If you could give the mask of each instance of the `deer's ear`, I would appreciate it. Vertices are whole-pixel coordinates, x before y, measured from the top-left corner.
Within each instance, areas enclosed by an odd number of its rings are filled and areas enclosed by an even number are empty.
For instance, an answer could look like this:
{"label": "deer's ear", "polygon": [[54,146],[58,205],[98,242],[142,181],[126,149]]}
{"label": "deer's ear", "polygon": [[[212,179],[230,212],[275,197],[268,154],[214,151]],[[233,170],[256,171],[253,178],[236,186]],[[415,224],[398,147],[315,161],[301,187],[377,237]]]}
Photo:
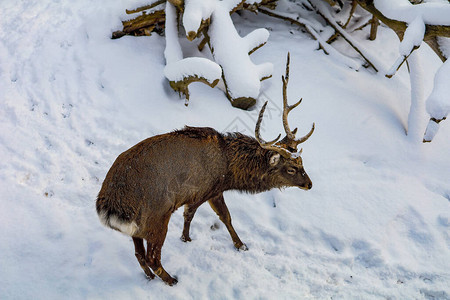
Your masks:
{"label": "deer's ear", "polygon": [[269,162],[271,166],[274,166],[278,164],[280,160],[280,154],[278,153],[276,154],[275,154],[272,156],[271,157]]}

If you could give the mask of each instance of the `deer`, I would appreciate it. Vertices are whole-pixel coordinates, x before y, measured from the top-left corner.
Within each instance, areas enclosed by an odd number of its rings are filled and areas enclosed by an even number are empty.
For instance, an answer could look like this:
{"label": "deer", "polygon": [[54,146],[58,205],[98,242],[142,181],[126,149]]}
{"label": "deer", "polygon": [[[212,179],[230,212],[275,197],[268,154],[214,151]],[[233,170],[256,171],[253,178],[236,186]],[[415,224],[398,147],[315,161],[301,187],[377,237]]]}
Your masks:
{"label": "deer", "polygon": [[[207,201],[228,231],[236,249],[245,251],[249,248],[241,241],[232,224],[231,217],[223,196],[224,191],[235,190],[250,193],[258,193],[276,188],[295,187],[305,190],[312,189],[312,182],[305,171],[301,156],[302,150],[298,151],[298,145],[306,141],[314,133],[315,123],[307,134],[298,140],[295,136],[298,128],[291,131],[288,122],[288,114],[301,103],[302,99],[292,105],[287,104],[287,88],[289,77],[289,65],[290,57],[288,52],[286,67],[286,75],[282,76],[283,90],[283,106],[282,121],[286,135],[282,140],[280,133],[276,139],[269,141],[263,140],[260,134],[260,128],[267,102],[261,108],[256,124],[254,138],[237,132],[223,134],[210,127],[188,127],[145,139],[118,156],[107,173],[96,201],[96,208],[100,221],[106,226],[132,237],[135,249],[135,256],[149,281],[157,276],[170,286],[177,283],[178,279],[168,274],[161,264],[161,250],[164,243],[172,213],[184,205],[184,222],[181,241],[190,242],[190,224],[198,207]],[[144,240],[148,243],[145,250]]]}

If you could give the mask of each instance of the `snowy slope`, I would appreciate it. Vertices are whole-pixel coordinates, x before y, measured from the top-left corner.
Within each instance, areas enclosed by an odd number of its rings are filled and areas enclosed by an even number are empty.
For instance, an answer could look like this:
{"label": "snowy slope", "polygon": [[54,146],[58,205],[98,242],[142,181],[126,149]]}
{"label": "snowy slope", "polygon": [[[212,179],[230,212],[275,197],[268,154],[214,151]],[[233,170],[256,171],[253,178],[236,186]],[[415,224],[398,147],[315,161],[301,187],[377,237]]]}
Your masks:
{"label": "snowy slope", "polygon": [[[0,299],[83,299],[87,298],[140,299],[294,299],[450,299],[450,125],[445,122],[431,144],[416,143],[405,136],[410,98],[409,77],[404,67],[391,80],[365,69],[355,72],[317,50],[316,42],[294,28],[261,15],[245,14],[233,18],[242,36],[259,27],[271,28],[268,44],[251,56],[255,63],[270,61],[275,65],[273,79],[264,80],[258,108],[248,112],[233,108],[220,90],[197,84],[192,85],[189,108],[169,87],[163,74],[165,39],[158,36],[110,40],[111,32],[120,28],[124,9],[143,5],[142,1],[94,2],[83,0],[71,2],[43,0],[0,1],[0,203]],[[287,51],[291,51],[291,74],[288,95],[292,102],[303,96],[302,105],[290,114],[290,124],[299,126],[300,135],[308,131],[312,122],[316,124],[315,134],[303,146],[304,165],[314,184],[313,190],[307,192],[296,189],[276,190],[256,195],[229,192],[225,196],[236,230],[250,249],[246,252],[235,251],[228,233],[208,205],[200,207],[192,223],[192,243],[181,243],[182,211],[176,211],[171,220],[162,258],[166,270],[180,280],[176,287],[168,287],[161,280],[146,281],[135,258],[132,239],[101,226],[95,211],[95,199],[105,175],[117,155],[144,138],[188,125],[213,127],[220,131],[240,131],[251,136],[261,102],[270,101],[262,132],[268,140],[281,132],[281,80]],[[382,27],[377,41],[360,41],[390,67],[397,57],[398,41],[392,32]],[[425,45],[419,51],[425,81],[420,88],[426,98],[431,92],[434,73],[441,64]],[[343,43],[339,50],[353,54]],[[210,228],[216,223],[220,225],[216,231]]]}

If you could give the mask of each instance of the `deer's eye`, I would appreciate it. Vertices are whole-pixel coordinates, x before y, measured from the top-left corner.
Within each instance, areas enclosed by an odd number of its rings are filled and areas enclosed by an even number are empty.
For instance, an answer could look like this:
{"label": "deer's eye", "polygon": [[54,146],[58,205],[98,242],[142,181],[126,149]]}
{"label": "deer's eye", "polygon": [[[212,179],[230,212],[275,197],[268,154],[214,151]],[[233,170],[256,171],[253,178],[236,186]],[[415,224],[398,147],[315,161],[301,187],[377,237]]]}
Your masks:
{"label": "deer's eye", "polygon": [[294,168],[291,167],[287,169],[287,173],[291,175],[293,175],[298,171]]}

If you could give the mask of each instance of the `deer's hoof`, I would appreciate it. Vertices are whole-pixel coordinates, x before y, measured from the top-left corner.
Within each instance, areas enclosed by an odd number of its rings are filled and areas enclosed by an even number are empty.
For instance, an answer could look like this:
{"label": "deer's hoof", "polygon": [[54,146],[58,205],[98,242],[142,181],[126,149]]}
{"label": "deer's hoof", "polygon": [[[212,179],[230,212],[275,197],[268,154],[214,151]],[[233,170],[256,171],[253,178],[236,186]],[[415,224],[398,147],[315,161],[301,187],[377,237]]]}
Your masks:
{"label": "deer's hoof", "polygon": [[154,279],[155,277],[155,275],[148,270],[148,273],[146,270],[145,275],[145,276],[149,281]]}
{"label": "deer's hoof", "polygon": [[175,275],[174,277],[170,277],[170,279],[166,281],[166,284],[170,285],[168,286],[173,286],[177,284],[178,282],[177,278]]}
{"label": "deer's hoof", "polygon": [[240,245],[236,245],[236,249],[239,251],[247,251],[248,249],[247,245],[243,243],[241,244],[243,245],[238,246]]}
{"label": "deer's hoof", "polygon": [[190,237],[189,236],[185,237],[187,236],[181,236],[180,239],[184,242],[191,242],[192,241]]}

